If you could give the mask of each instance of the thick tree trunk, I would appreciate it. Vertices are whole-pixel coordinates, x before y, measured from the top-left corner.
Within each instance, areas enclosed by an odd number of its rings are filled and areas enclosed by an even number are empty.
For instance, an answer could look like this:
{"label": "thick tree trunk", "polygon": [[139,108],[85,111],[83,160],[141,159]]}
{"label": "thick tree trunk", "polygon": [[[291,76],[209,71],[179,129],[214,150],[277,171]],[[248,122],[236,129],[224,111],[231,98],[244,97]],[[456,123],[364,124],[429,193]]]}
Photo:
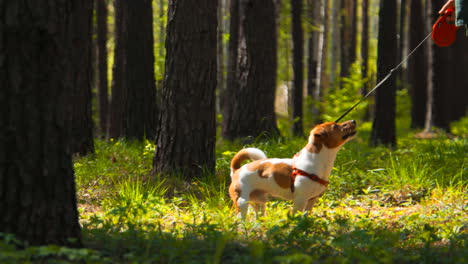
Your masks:
{"label": "thick tree trunk", "polygon": [[123,136],[128,139],[141,140],[146,138],[153,139],[156,131],[156,92],[154,74],[154,60],[152,6],[152,0],[134,0],[130,1],[123,1],[125,8],[125,25],[124,40],[125,44],[124,87],[127,102],[123,118]]}
{"label": "thick tree trunk", "polygon": [[[451,122],[458,120],[463,117],[468,113],[468,77],[466,73],[466,69],[468,68],[468,55],[465,51],[466,47],[468,47],[468,39],[466,36],[466,31],[463,27],[458,30],[457,35],[457,40],[452,50],[453,54],[453,62],[456,66],[454,71],[452,71],[450,79],[454,81],[454,84],[451,86],[452,90],[446,94],[450,95],[449,104],[449,108],[448,115],[447,119]],[[450,130],[450,123],[449,128]]]}
{"label": "thick tree trunk", "polygon": [[303,96],[304,68],[303,64],[304,50],[303,46],[304,44],[303,38],[302,19],[303,0],[291,0],[292,18],[292,26],[293,48],[293,73],[294,75],[292,91],[292,116],[293,120],[292,131],[294,136],[304,136],[303,127]]}
{"label": "thick tree trunk", "polygon": [[231,97],[233,101],[231,112],[225,115],[226,123],[224,134],[227,139],[243,138],[250,137],[256,138],[262,136],[279,136],[274,109],[274,100],[276,81],[276,71],[277,65],[276,46],[275,6],[272,0],[253,1],[249,0],[240,0],[240,21],[239,50],[237,66],[237,71],[238,88],[235,95]]}
{"label": "thick tree trunk", "polygon": [[[425,122],[427,95],[427,89],[428,85],[432,85],[432,72],[428,73],[433,69],[428,67],[428,49],[432,47],[433,44],[430,40],[428,43],[421,47],[421,49],[414,53],[408,63],[408,80],[410,85],[411,105],[411,127],[416,128],[423,128]],[[409,49],[412,50],[423,40],[428,29],[425,25],[426,16],[426,12],[423,6],[422,0],[412,0],[410,8],[412,11],[410,16],[409,37]],[[425,77],[430,75],[429,79]]]}
{"label": "thick tree trunk", "polygon": [[[371,145],[381,145],[396,146],[396,129],[395,125],[396,105],[396,97],[395,76],[393,75],[375,92],[375,111],[371,137]],[[396,64],[397,45],[396,36],[396,2],[393,0],[382,0],[380,5],[379,18],[378,56],[377,61],[377,77],[379,81],[385,77]]]}
{"label": "thick tree trunk", "polygon": [[123,125],[123,115],[126,108],[126,99],[127,95],[124,86],[125,43],[124,44],[125,35],[124,37],[125,27],[125,15],[123,7],[123,1],[115,1],[114,4],[115,22],[115,26],[114,30],[115,34],[114,60],[113,71],[111,101],[109,111],[109,123],[107,136],[116,139],[122,137]]}
{"label": "thick tree trunk", "polygon": [[213,172],[215,167],[215,145],[216,133],[215,110],[216,66],[217,12],[217,0],[202,0],[198,1],[182,0],[171,0],[169,4],[166,44],[167,49],[166,62],[166,70],[162,92],[162,105],[158,121],[158,129],[156,141],[157,147],[154,160],[154,173],[168,173],[181,172],[187,180],[201,176],[205,171]]}
{"label": "thick tree trunk", "polygon": [[105,137],[107,132],[108,122],[109,94],[108,89],[108,82],[107,43],[107,18],[108,14],[107,9],[107,0],[96,0],[96,8],[97,30],[97,46],[98,60],[97,58],[98,66],[98,87],[97,89],[98,99],[99,127],[101,135]]}
{"label": "thick tree trunk", "polygon": [[72,56],[71,60],[73,61],[75,68],[70,72],[73,88],[71,92],[70,111],[68,116],[71,123],[71,145],[72,153],[77,154],[82,156],[90,153],[94,153],[94,142],[92,112],[92,94],[91,90],[93,66],[91,57],[92,53],[92,24],[93,4],[93,0],[86,0],[84,1],[77,1],[77,4],[73,7],[74,11],[71,20],[71,29],[72,47],[71,52]]}
{"label": "thick tree trunk", "polygon": [[[76,203],[74,177],[70,148],[70,124],[66,118],[70,105],[70,95],[74,88],[73,75],[81,64],[75,61],[73,41],[76,36],[73,29],[77,27],[75,18],[80,12],[75,8],[89,1],[33,1],[2,1],[0,8],[0,58],[0,155],[0,232],[13,234],[32,245],[53,244],[71,246],[80,246],[80,228]],[[8,20],[3,19],[7,14]]]}
{"label": "thick tree trunk", "polygon": [[[467,87],[468,78],[466,72],[468,64],[467,56],[465,51],[468,41],[465,35],[465,28],[463,27],[458,30],[457,40],[449,47],[441,48],[434,45],[434,66],[433,109],[433,121],[432,125],[443,129],[448,132],[450,131],[450,123],[466,115],[468,108],[467,100],[468,96]],[[433,22],[438,16],[436,8],[432,8],[431,12]],[[441,6],[446,2],[441,0],[435,0],[433,6]]]}
{"label": "thick tree trunk", "polygon": [[[462,65],[457,64],[455,59],[452,54],[453,45],[447,48],[442,48],[438,47],[433,44],[432,50],[433,83],[432,90],[428,90],[427,107],[427,111],[424,131],[431,131],[433,125],[445,129],[447,132],[449,129],[449,122],[447,114],[453,106],[453,103],[449,101],[451,87],[453,87],[453,81],[451,78],[451,73],[454,72],[457,67],[462,67]],[[439,15],[434,8],[436,6],[442,6],[445,1],[439,0],[435,0],[429,3],[428,12],[428,19],[435,21]],[[446,65],[453,65],[453,67],[449,67]],[[432,7],[429,6],[433,3]]]}

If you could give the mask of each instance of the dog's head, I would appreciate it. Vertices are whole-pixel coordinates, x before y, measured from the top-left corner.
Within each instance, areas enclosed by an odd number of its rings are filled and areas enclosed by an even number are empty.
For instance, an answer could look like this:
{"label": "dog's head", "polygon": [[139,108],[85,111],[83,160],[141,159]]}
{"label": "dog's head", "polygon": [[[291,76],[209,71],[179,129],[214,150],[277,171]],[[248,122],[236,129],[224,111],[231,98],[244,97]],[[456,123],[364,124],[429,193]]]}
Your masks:
{"label": "dog's head", "polygon": [[315,149],[313,152],[321,151],[322,144],[328,148],[336,148],[341,146],[348,141],[354,137],[356,133],[356,123],[353,119],[342,123],[328,122],[316,126],[311,130],[309,138],[309,143],[313,145]]}

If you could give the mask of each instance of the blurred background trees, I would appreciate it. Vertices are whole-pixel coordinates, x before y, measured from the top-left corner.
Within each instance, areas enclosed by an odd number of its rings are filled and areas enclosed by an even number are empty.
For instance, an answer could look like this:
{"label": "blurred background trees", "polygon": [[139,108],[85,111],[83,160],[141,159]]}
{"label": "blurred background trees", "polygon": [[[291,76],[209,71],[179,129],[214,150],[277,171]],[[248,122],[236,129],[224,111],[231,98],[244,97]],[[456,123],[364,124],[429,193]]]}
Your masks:
{"label": "blurred background trees", "polygon": [[[329,0],[257,1],[218,0],[216,13],[218,22],[217,32],[216,103],[217,126],[221,131],[220,136],[229,140],[251,140],[259,137],[283,135],[304,135],[315,123],[334,120],[377,83],[425,38],[438,15],[437,11],[444,1]],[[140,15],[132,27],[127,4],[122,1],[103,1],[97,1],[98,46],[96,87],[100,96],[96,106],[101,112],[98,133],[109,138],[121,137],[138,139],[158,137],[161,130],[145,111],[154,114],[156,105],[165,112],[168,99],[160,94],[166,88],[163,78],[178,78],[165,71],[165,63],[174,54],[165,54],[170,45],[188,45],[191,40],[183,37],[177,42],[167,43],[166,38],[167,9],[171,2],[163,0],[152,1],[152,8],[146,0],[146,12],[134,10]],[[466,115],[466,77],[461,72],[468,60],[462,49],[468,40],[460,29],[458,41],[449,48],[439,48],[429,40],[373,95],[350,114],[349,118],[373,121],[371,144],[397,146],[396,127],[410,122],[411,127],[430,133],[435,126],[450,133],[450,123]],[[137,31],[127,27],[137,28],[147,36],[151,19],[154,44],[152,49],[143,49],[146,45],[136,37],[125,37]],[[152,72],[156,81],[138,82],[145,77],[137,77],[136,72]],[[137,136],[124,133],[140,125],[146,129]],[[404,110],[409,122],[398,122],[395,117]],[[108,31],[106,50],[102,49],[104,28]],[[106,98],[105,82],[112,85]],[[132,54],[130,46],[134,45],[139,52]],[[107,20],[102,20],[103,11],[107,10]],[[154,56],[154,63],[144,61]],[[191,95],[189,100],[203,100]],[[172,111],[182,111],[178,104]],[[134,118],[125,117],[133,112]],[[193,103],[204,104],[208,102],[198,101]],[[384,4],[392,7],[381,9]],[[183,62],[193,64],[192,59]],[[125,73],[133,69],[135,74]],[[178,113],[187,119],[189,115]],[[187,68],[185,75],[191,74]],[[152,19],[148,17],[152,10]]]}
{"label": "blurred background trees", "polygon": [[[7,0],[0,7],[0,22],[0,104],[1,110],[0,131],[0,180],[5,183],[0,190],[21,198],[11,200],[0,210],[10,218],[0,226],[36,243],[53,242],[64,245],[70,242],[56,232],[79,239],[71,162],[72,155],[86,155],[94,152],[94,138],[141,140],[155,140],[154,173],[181,173],[188,180],[216,170],[215,150],[216,140],[251,142],[259,138],[275,138],[281,136],[303,136],[315,123],[334,120],[356,102],[417,46],[429,33],[445,0],[291,0],[208,0],[198,1],[176,0],[117,0],[73,1],[67,4],[50,1],[46,4]],[[346,117],[372,128],[370,144],[398,147],[396,131],[399,126],[423,131],[422,137],[431,137],[435,128],[450,133],[450,123],[467,116],[468,76],[463,70],[468,66],[467,39],[464,30],[458,30],[458,40],[448,48],[437,48],[429,38],[377,92]],[[12,219],[20,221],[23,213],[51,216],[48,226],[59,223],[54,232],[45,232],[41,221],[29,230],[14,230],[18,227]],[[57,204],[32,191],[31,185],[63,199]],[[60,208],[52,212],[43,209],[47,202],[47,209]]]}

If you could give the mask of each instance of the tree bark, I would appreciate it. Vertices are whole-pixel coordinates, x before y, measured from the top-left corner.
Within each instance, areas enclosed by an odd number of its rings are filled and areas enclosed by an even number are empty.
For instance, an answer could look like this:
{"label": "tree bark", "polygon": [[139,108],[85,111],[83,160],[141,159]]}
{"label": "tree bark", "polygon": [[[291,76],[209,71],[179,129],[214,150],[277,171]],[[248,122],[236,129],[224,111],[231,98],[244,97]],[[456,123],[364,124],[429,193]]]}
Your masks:
{"label": "tree bark", "polygon": [[227,72],[226,81],[226,88],[225,92],[221,98],[222,102],[223,119],[222,130],[222,135],[224,138],[228,138],[230,132],[228,131],[229,125],[229,119],[228,117],[233,110],[234,96],[238,88],[238,83],[236,78],[237,72],[238,47],[239,41],[239,31],[240,27],[239,22],[239,0],[231,0],[229,10],[230,8],[230,17],[229,30],[230,36],[228,44]]}
{"label": "tree bark", "polygon": [[357,28],[358,21],[357,16],[357,9],[358,3],[357,5],[357,0],[350,0],[350,11],[352,15],[351,14],[350,25],[350,36],[349,57],[349,64],[348,68],[350,68],[357,58],[357,37],[358,33]]}
{"label": "tree bark", "polygon": [[0,126],[0,210],[0,232],[15,234],[19,239],[27,241],[31,245],[55,244],[69,246],[81,246],[81,238],[76,201],[74,177],[71,153],[71,124],[66,116],[70,109],[70,95],[75,87],[73,76],[82,64],[73,60],[77,57],[73,54],[76,23],[83,20],[75,20],[78,14],[84,14],[77,7],[89,5],[91,1],[21,1],[11,0],[2,2],[0,6],[0,60]]}
{"label": "tree bark", "polygon": [[[362,25],[361,48],[361,60],[362,58],[361,67],[361,76],[364,81],[363,86],[361,90],[362,95],[366,95],[368,92],[370,84],[369,71],[369,0],[362,0]],[[370,120],[370,111],[367,107],[364,117],[366,121]]]}
{"label": "tree bark", "polygon": [[108,89],[108,78],[107,47],[107,25],[108,27],[107,20],[108,13],[107,8],[107,0],[96,0],[96,8],[97,30],[97,44],[98,54],[97,58],[98,64],[98,87],[97,89],[98,99],[99,127],[101,135],[105,137],[107,132],[108,122],[109,94]]}
{"label": "tree bark", "polygon": [[350,56],[349,52],[350,48],[350,23],[351,15],[349,11],[348,2],[350,1],[341,0],[341,10],[340,14],[341,18],[340,35],[340,43],[341,41],[340,50],[340,73],[339,77],[349,77]]}
{"label": "tree bark", "polygon": [[[410,85],[411,109],[411,127],[416,128],[423,128],[425,122],[427,95],[428,95],[427,90],[428,85],[432,85],[432,68],[428,68],[428,49],[432,47],[433,44],[430,40],[428,43],[421,47],[421,50],[415,52],[412,56],[411,60],[408,60],[408,80]],[[426,18],[426,12],[423,6],[422,0],[412,0],[410,8],[412,11],[410,15],[409,37],[409,49],[412,50],[424,39],[426,33],[429,29],[425,22]]]}
{"label": "tree bark", "polygon": [[198,1],[180,0],[170,0],[169,5],[166,44],[167,49],[166,62],[166,70],[162,92],[162,105],[158,120],[158,127],[156,141],[157,146],[154,161],[154,168],[153,173],[182,173],[186,179],[191,179],[201,176],[205,172],[213,172],[215,167],[215,149],[216,129],[215,110],[216,66],[217,12],[217,0],[202,0]]}
{"label": "tree bark", "polygon": [[342,8],[344,8],[344,0],[332,0],[333,4],[331,8],[331,15],[330,19],[331,21],[330,26],[331,36],[330,68],[330,72],[329,77],[331,84],[329,89],[334,89],[340,86],[340,78],[341,71],[340,67],[340,62],[344,57],[344,49],[346,44],[341,41],[345,35],[342,34],[345,20],[345,15],[339,15],[343,12]]}
{"label": "tree bark", "polygon": [[[410,30],[405,27],[407,23],[407,4],[406,0],[400,0],[399,6],[398,27],[398,50],[397,61],[402,61],[405,55],[405,42],[407,42],[407,35],[405,31]],[[400,90],[404,88],[407,81],[407,72],[404,69],[397,71],[397,82],[398,88]],[[412,11],[420,12],[416,10]]]}
{"label": "tree bark", "polygon": [[92,94],[91,90],[93,66],[92,65],[92,26],[93,0],[77,1],[73,9],[73,15],[71,18],[71,34],[72,48],[71,53],[73,57],[71,58],[76,67],[70,72],[71,81],[73,85],[71,92],[70,111],[68,115],[71,123],[71,145],[72,153],[83,156],[94,152],[94,127],[92,117]]}
{"label": "tree bark", "polygon": [[275,93],[277,60],[276,47],[275,5],[272,0],[253,1],[251,0],[240,0],[240,26],[238,58],[236,71],[238,83],[238,88],[232,97],[233,103],[230,113],[225,116],[226,122],[226,126],[224,132],[225,137],[230,140],[238,138],[259,137],[269,137],[279,135],[279,131],[276,125],[276,119],[274,109],[274,97]]}
{"label": "tree bark", "polygon": [[[321,29],[319,36],[318,43],[319,48],[318,49],[317,79],[317,84],[313,96],[314,102],[320,102],[321,99],[328,85],[327,65],[328,57],[328,40],[327,36],[329,31],[329,11],[328,13],[329,5],[329,0],[321,0],[320,16],[321,24],[322,24]],[[319,123],[321,122],[320,117],[321,111],[320,106],[314,106],[314,116],[316,116],[316,122]]]}
{"label": "tree bark", "polygon": [[108,137],[115,139],[122,137],[123,127],[123,115],[126,108],[126,102],[125,98],[127,97],[126,91],[124,88],[124,79],[125,49],[124,37],[125,29],[125,16],[123,7],[124,1],[114,1],[115,25],[114,32],[115,36],[114,59],[113,70],[111,102],[110,103],[109,116]]}
{"label": "tree bark", "polygon": [[319,33],[316,27],[320,27],[318,21],[320,20],[319,16],[320,12],[320,1],[312,0],[308,2],[309,8],[308,13],[310,22],[311,21],[311,25],[313,29],[309,32],[308,47],[307,73],[307,96],[311,98],[313,97],[313,92],[316,88],[317,80],[317,71],[318,41],[318,37]]}
{"label": "tree bark", "polygon": [[156,129],[156,91],[154,73],[154,60],[152,6],[152,0],[133,0],[131,1],[121,1],[124,5],[125,19],[124,45],[125,49],[124,80],[124,90],[126,90],[126,107],[123,116],[123,136],[128,139],[137,140],[142,140],[146,138],[154,140]]}
{"label": "tree bark", "polygon": [[[396,83],[395,76],[393,75],[375,92],[375,109],[374,118],[371,136],[371,146],[381,145],[396,146],[396,129],[395,125],[396,105]],[[379,18],[378,54],[377,63],[377,77],[379,81],[385,77],[396,64],[397,45],[396,36],[397,31],[396,26],[396,1],[392,0],[382,0],[380,5]]]}
{"label": "tree bark", "polygon": [[304,135],[303,128],[303,97],[304,67],[303,63],[304,51],[302,20],[303,0],[291,0],[292,22],[293,53],[293,73],[294,75],[292,91],[292,114],[293,122],[292,129],[293,135],[299,137]]}
{"label": "tree bark", "polygon": [[225,91],[225,84],[224,65],[225,61],[224,56],[224,44],[223,40],[224,30],[224,6],[225,0],[218,0],[218,8],[217,15],[218,19],[217,42],[217,88],[216,109],[216,113],[221,113],[221,99]]}

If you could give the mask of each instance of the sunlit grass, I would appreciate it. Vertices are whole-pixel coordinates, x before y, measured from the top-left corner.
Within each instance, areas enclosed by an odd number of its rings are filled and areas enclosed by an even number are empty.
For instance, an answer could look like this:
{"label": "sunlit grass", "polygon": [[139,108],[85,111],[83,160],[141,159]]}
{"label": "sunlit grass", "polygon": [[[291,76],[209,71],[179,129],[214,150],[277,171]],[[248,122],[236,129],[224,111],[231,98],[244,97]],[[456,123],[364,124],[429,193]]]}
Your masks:
{"label": "sunlit grass", "polygon": [[150,174],[153,145],[149,142],[144,144],[120,142],[98,143],[101,148],[96,156],[78,159],[75,164],[81,194],[88,193],[82,189],[96,189],[94,178],[87,174],[94,173],[103,177],[97,185],[109,190],[98,194],[101,199],[89,200],[101,206],[100,213],[82,212],[83,231],[86,244],[109,257],[111,262],[206,263],[279,263],[336,262],[427,262],[436,257],[447,263],[462,261],[468,252],[467,235],[467,158],[468,144],[466,138],[441,138],[430,140],[417,140],[409,136],[401,138],[397,150],[392,150],[382,147],[374,148],[368,147],[369,123],[363,123],[357,138],[340,151],[332,173],[330,187],[310,214],[290,215],[291,201],[273,200],[268,203],[266,215],[257,219],[252,211],[245,222],[238,220],[227,193],[229,182],[229,163],[234,154],[243,147],[259,147],[270,157],[291,157],[305,145],[306,138],[278,139],[248,144],[220,142],[216,150],[217,162],[215,175],[208,174],[189,183],[176,175],[162,175],[154,180]]}
{"label": "sunlit grass", "polygon": [[4,248],[0,260],[31,260],[42,254],[80,260],[89,263],[314,263],[319,262],[342,263],[413,263],[428,262],[455,263],[465,262],[468,254],[468,226],[467,161],[468,143],[466,138],[448,138],[443,135],[433,140],[416,140],[410,135],[400,138],[398,148],[393,150],[383,147],[372,148],[367,145],[371,124],[362,123],[356,139],[346,144],[339,153],[330,179],[331,184],[311,213],[291,215],[292,202],[273,199],[267,204],[266,215],[257,219],[251,211],[246,221],[240,221],[233,209],[227,190],[230,181],[229,163],[234,154],[243,147],[259,147],[270,157],[291,157],[305,145],[306,138],[282,138],[245,144],[219,141],[216,150],[217,163],[215,174],[206,173],[203,177],[189,182],[179,175],[162,175],[154,176],[150,174],[155,145],[150,142],[97,141],[96,155],[75,159],[75,168],[83,237],[87,250],[81,251],[49,247],[28,249],[28,253],[17,251],[10,245],[13,238],[0,236],[0,248]]}

